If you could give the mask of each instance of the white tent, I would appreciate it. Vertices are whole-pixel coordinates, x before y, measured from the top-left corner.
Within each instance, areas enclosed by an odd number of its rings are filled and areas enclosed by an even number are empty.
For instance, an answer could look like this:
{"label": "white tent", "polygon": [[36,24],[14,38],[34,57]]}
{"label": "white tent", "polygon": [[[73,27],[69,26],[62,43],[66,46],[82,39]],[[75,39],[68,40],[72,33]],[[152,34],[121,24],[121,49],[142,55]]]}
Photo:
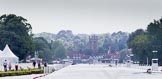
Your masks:
{"label": "white tent", "polygon": [[0,49],[0,58],[2,55],[2,51]]}
{"label": "white tent", "polygon": [[7,61],[8,62],[14,63],[18,62],[19,58],[11,51],[8,45],[7,44],[2,52],[0,52],[0,63],[3,63],[6,59]]}

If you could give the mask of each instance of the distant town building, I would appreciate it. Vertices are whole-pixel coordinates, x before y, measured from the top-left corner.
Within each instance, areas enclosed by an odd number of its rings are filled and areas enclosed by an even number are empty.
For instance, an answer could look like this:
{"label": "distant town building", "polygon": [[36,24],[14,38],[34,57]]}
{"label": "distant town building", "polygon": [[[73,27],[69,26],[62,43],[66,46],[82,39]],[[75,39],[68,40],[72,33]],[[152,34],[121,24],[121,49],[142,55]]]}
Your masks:
{"label": "distant town building", "polygon": [[89,47],[94,53],[98,48],[98,36],[94,35],[90,35],[92,36],[89,36]]}
{"label": "distant town building", "polygon": [[84,60],[86,60],[90,57],[88,55],[82,54],[78,51],[74,51],[73,53],[72,51],[72,56],[69,56],[69,58],[73,59],[73,62],[76,63],[85,63],[86,61]]}
{"label": "distant town building", "polygon": [[100,60],[104,63],[112,63],[117,60],[118,61],[120,57],[120,54],[117,52],[112,53],[111,51],[111,47],[110,46],[107,52],[107,53],[104,54],[102,59]]}

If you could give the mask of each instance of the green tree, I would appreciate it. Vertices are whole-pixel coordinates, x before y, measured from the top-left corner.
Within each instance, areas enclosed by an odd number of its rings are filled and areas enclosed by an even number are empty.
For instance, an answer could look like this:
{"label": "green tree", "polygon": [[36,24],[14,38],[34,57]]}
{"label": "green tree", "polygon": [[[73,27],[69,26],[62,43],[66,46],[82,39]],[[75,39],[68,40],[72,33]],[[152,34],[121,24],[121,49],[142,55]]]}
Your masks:
{"label": "green tree", "polygon": [[42,37],[37,37],[39,38],[34,38],[35,49],[39,51],[39,52],[40,57],[42,57],[44,61],[49,61],[47,62],[52,63],[50,62],[56,59],[61,59],[66,58],[67,54],[67,51],[60,41],[51,41],[50,43],[46,42],[48,41],[46,40]]}
{"label": "green tree", "polygon": [[61,59],[66,58],[67,54],[67,50],[66,49],[60,41],[51,41],[51,47],[50,45],[51,49],[50,47],[51,51],[51,55],[53,60],[56,59]]}
{"label": "green tree", "polygon": [[26,19],[20,16],[17,16],[13,14],[5,15],[7,14],[0,16],[0,39],[1,37],[0,42],[0,49],[3,49],[6,44],[8,44],[13,52],[21,59],[25,59],[28,54],[32,54],[32,53],[34,49],[34,47],[32,39],[32,30],[31,32],[32,28],[31,25],[29,23],[28,24]]}
{"label": "green tree", "polygon": [[42,60],[44,61],[49,61],[47,62],[52,61],[52,55],[50,47],[50,44],[46,41],[48,40],[46,40],[42,37],[37,37],[39,38],[34,38],[33,42],[34,40],[35,50],[39,51],[39,57],[44,59]]}
{"label": "green tree", "polygon": [[124,58],[125,59],[127,52],[128,54],[128,49],[124,49],[118,52],[120,53],[119,63],[123,63]]}
{"label": "green tree", "polygon": [[129,35],[128,42],[132,41],[136,36],[146,33],[145,32],[143,29],[138,29],[134,32],[133,32]]}
{"label": "green tree", "polygon": [[106,52],[103,47],[99,47],[98,52],[97,50],[97,55],[103,55],[105,52],[106,54]]}
{"label": "green tree", "polygon": [[133,49],[133,53],[135,54],[135,58],[140,61],[141,64],[146,64],[147,62],[146,63],[147,59],[146,61],[147,58],[153,58],[151,57],[152,55],[152,54],[149,48],[150,48],[151,44],[150,46],[150,40],[149,40],[147,35],[142,34],[142,35],[135,36],[137,37],[129,43],[129,47]]}
{"label": "green tree", "polygon": [[85,49],[84,51],[83,49],[83,54],[87,55],[92,56],[93,52],[91,49]]}
{"label": "green tree", "polygon": [[62,46],[58,46],[60,47],[57,47],[55,51],[55,56],[54,54],[55,58],[56,59],[62,59],[66,58],[67,54],[66,52],[67,52],[65,48]]}
{"label": "green tree", "polygon": [[159,59],[159,64],[162,65],[162,40],[161,41],[162,37],[161,38],[162,34],[162,18],[159,20],[154,20],[154,22],[151,22],[148,26],[146,31],[145,31],[141,29],[137,30],[131,34],[130,35],[128,42],[128,44],[129,48],[133,48],[133,54],[134,52],[136,56],[136,60],[137,59],[142,63],[146,63],[146,57],[150,59],[148,60],[151,61],[151,60],[154,56],[152,51],[155,50],[159,51],[158,52],[157,54],[156,52],[156,57],[160,58]]}
{"label": "green tree", "polygon": [[150,51],[156,50],[159,52],[157,53],[156,54],[156,58],[157,56],[159,60],[159,64],[162,65],[162,52],[161,54],[162,50],[162,18],[159,20],[154,20],[154,22],[152,22],[148,25],[147,29],[149,36],[149,37],[151,41],[152,47],[151,45],[152,50]]}

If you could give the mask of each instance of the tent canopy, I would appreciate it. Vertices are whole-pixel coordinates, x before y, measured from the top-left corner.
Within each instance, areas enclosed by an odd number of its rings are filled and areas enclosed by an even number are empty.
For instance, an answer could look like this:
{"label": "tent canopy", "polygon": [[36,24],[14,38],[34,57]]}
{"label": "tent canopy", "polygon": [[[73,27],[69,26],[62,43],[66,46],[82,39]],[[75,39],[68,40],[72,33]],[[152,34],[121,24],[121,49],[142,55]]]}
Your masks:
{"label": "tent canopy", "polygon": [[2,51],[0,49],[0,58],[2,55]]}
{"label": "tent canopy", "polygon": [[0,50],[0,63],[4,62],[6,60],[9,62],[14,63],[18,62],[18,60],[19,58],[12,52],[7,44],[6,45],[3,51],[1,52]]}
{"label": "tent canopy", "polygon": [[8,45],[6,45],[3,51],[4,52],[2,52],[4,57],[14,57],[18,58],[10,49]]}

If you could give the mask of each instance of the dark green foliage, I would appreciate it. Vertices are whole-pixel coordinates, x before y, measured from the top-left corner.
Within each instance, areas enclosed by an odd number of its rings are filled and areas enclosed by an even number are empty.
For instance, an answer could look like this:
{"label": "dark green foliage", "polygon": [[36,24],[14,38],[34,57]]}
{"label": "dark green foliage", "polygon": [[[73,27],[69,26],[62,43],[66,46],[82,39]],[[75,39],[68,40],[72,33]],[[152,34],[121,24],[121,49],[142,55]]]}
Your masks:
{"label": "dark green foliage", "polygon": [[[83,34],[73,35],[71,31],[62,30],[62,32],[61,30],[58,34],[44,33],[44,32],[39,34],[33,35],[36,37],[43,37],[45,39],[49,42],[50,42],[50,47],[51,45],[50,49],[52,50],[51,53],[54,54],[56,47],[59,47],[60,43],[67,49],[67,55],[70,56],[76,52],[87,55],[92,56],[90,55],[95,55],[95,56],[99,55],[103,55],[108,52],[109,47],[111,47],[111,51],[112,53],[117,52],[127,47],[127,44],[126,44],[128,37],[128,33],[122,32],[120,31],[116,33],[111,34],[107,33],[103,34],[96,34],[96,35],[98,38],[97,45],[97,49],[94,51],[90,48],[89,37],[90,36],[92,35]],[[56,41],[60,41],[54,44],[51,43],[51,40],[56,40],[53,43]],[[55,59],[54,55],[52,55],[52,59]]]}
{"label": "dark green foliage", "polygon": [[119,63],[123,63],[123,59],[124,60],[127,53],[128,53],[128,49],[124,49],[119,52],[120,54],[120,56]]}
{"label": "dark green foliage", "polygon": [[32,28],[30,24],[26,22],[28,21],[27,20],[20,16],[17,16],[13,14],[8,14],[10,15],[2,15],[0,18],[0,39],[1,37],[0,42],[0,49],[2,50],[5,46],[7,44],[9,45],[11,49],[20,59],[20,60],[25,59],[28,54],[32,54],[32,53],[34,49],[32,38],[31,30]]}
{"label": "dark green foliage", "polygon": [[66,58],[67,54],[65,53],[67,52],[65,48],[64,47],[61,42],[57,41],[53,41],[55,42],[51,41],[51,43],[49,43],[42,37],[37,37],[39,38],[34,38],[35,49],[39,51],[39,57],[43,58],[43,61],[47,61],[50,62],[55,59],[61,59]]}
{"label": "dark green foliage", "polygon": [[158,51],[155,56],[158,57],[160,62],[159,63],[161,66],[162,64],[162,17],[161,19],[156,21],[155,19],[154,22],[150,23],[147,28],[148,33],[152,44],[151,47],[152,45],[152,50],[157,50]]}
{"label": "dark green foliage", "polygon": [[57,41],[55,41],[51,43],[51,47],[52,53],[54,59],[62,59],[66,58],[67,54],[67,51],[64,47],[61,42]]}
{"label": "dark green foliage", "polygon": [[97,50],[97,55],[102,55],[106,52],[103,47],[99,47],[98,52]]}
{"label": "dark green foliage", "polygon": [[136,36],[146,33],[145,32],[143,29],[137,29],[136,31],[131,33],[129,36],[128,42],[129,41],[133,40]]}
{"label": "dark green foliage", "polygon": [[[162,17],[161,19],[157,21],[155,20],[149,24],[146,31],[145,31],[141,29],[137,30],[131,34],[130,35],[128,42],[129,49],[130,48],[134,49],[133,50],[133,52],[135,55],[136,60],[140,61],[141,64],[146,64],[146,60],[148,57],[150,63],[151,61],[151,60],[154,56],[154,58],[157,57],[159,58],[159,64],[162,65],[162,40],[161,41],[162,37]],[[156,50],[159,52],[157,53],[156,54],[156,55],[151,51]]]}
{"label": "dark green foliage", "polygon": [[54,58],[57,59],[62,59],[66,58],[67,54],[66,56],[66,49],[62,46],[60,46],[56,48],[54,52]]}
{"label": "dark green foliage", "polygon": [[85,49],[83,52],[83,54],[87,55],[92,56],[93,51],[90,49]]}
{"label": "dark green foliage", "polygon": [[35,49],[39,52],[39,57],[44,59],[42,60],[44,61],[51,61],[52,59],[51,55],[52,57],[51,52],[50,45],[44,38],[40,37],[36,38],[33,39],[35,45]]}
{"label": "dark green foliage", "polygon": [[[149,36],[145,34],[141,34],[141,35],[136,36],[132,41],[128,43],[128,46],[131,48],[133,48],[133,52],[135,55],[136,60],[139,60],[141,64],[146,64],[146,60],[148,56],[150,58],[153,56],[149,54],[152,54],[150,48],[151,50],[150,45],[151,45],[150,41],[148,37]],[[150,59],[149,61],[151,61]]]}

